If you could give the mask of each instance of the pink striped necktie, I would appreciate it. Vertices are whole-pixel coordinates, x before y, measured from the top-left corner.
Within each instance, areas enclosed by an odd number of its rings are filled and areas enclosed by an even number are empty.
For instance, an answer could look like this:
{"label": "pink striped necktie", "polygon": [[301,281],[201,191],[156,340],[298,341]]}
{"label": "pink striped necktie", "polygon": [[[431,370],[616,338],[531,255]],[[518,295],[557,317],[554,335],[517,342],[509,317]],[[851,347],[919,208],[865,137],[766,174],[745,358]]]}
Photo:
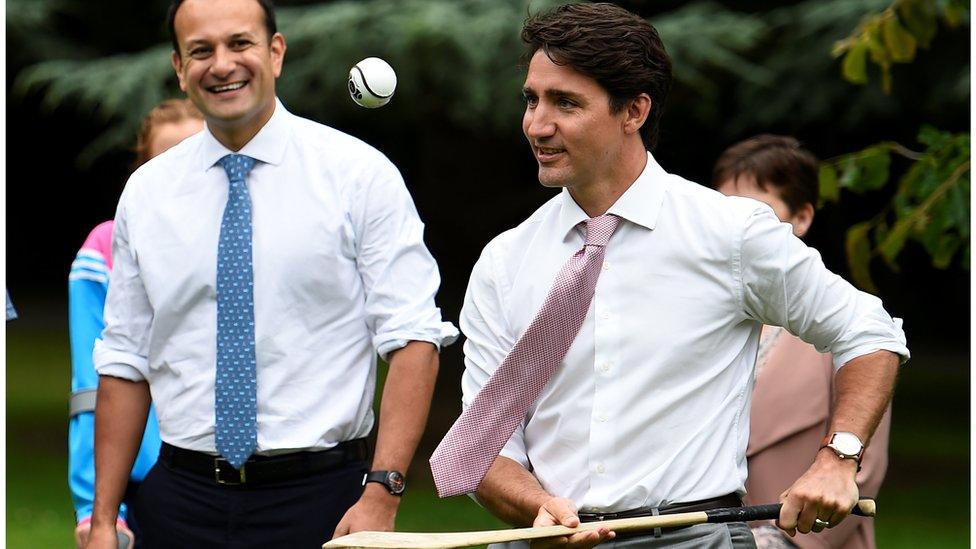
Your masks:
{"label": "pink striped necktie", "polygon": [[586,219],[586,240],[583,248],[575,253],[560,270],[545,300],[531,323],[468,408],[462,413],[429,459],[438,495],[443,498],[475,491],[499,453],[559,366],[577,335],[587,314],[603,264],[605,248],[620,219],[612,214]]}

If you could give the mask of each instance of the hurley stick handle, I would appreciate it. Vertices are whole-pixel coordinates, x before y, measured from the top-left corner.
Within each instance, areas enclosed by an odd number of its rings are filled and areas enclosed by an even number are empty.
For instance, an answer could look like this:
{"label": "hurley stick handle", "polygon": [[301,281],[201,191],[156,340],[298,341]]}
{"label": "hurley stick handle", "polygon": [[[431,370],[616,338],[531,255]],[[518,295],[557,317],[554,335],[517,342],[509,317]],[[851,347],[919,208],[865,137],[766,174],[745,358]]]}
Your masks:
{"label": "hurley stick handle", "polygon": [[[682,527],[711,522],[732,522],[776,519],[779,514],[782,504],[772,504],[750,507],[728,508],[704,511],[618,519],[587,523],[573,529],[560,526],[553,526],[484,531],[432,533],[388,532],[358,532],[329,541],[323,547],[327,549],[339,548],[352,549],[448,549],[569,535],[574,533],[605,528],[619,532],[647,531],[656,528]],[[851,513],[863,516],[874,516],[875,507],[873,499],[862,499]]]}
{"label": "hurley stick handle", "polygon": [[[741,522],[764,520],[773,520],[778,518],[782,507],[781,503],[754,506],[717,509],[705,512],[710,523]],[[866,517],[874,517],[876,512],[876,501],[872,498],[861,498],[850,514]]]}

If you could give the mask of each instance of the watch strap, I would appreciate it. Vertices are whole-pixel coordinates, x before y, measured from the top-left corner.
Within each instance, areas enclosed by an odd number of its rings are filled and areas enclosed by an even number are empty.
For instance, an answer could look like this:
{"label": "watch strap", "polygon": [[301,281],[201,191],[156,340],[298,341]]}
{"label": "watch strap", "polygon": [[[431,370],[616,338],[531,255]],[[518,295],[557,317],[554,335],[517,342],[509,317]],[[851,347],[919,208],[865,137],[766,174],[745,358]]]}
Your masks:
{"label": "watch strap", "polygon": [[404,491],[406,486],[403,474],[398,471],[382,470],[371,471],[365,474],[363,480],[363,486],[370,482],[374,482],[382,484],[387,488],[391,495],[401,496]]}

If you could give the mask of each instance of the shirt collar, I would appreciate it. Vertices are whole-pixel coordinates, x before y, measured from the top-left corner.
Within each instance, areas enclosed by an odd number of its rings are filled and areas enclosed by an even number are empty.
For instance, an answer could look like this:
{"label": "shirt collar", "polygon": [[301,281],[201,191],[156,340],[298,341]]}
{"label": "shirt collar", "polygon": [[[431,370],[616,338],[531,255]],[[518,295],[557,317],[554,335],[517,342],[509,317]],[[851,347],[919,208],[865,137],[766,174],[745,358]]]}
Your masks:
{"label": "shirt collar", "polygon": [[[667,174],[648,150],[646,164],[642,172],[634,182],[616,202],[608,209],[607,213],[616,215],[631,222],[653,230],[660,212],[667,186]],[[559,218],[559,226],[566,234],[577,225],[587,219],[587,215],[574,200],[567,189],[563,188],[561,195],[561,208]]]}
{"label": "shirt collar", "polygon": [[[289,120],[293,115],[285,109],[280,100],[276,98],[274,110],[271,117],[252,139],[235,153],[249,156],[261,162],[276,165],[282,162],[291,132]],[[203,133],[203,141],[200,158],[200,170],[206,170],[214,166],[218,160],[228,154],[235,154],[216,139],[207,128]]]}

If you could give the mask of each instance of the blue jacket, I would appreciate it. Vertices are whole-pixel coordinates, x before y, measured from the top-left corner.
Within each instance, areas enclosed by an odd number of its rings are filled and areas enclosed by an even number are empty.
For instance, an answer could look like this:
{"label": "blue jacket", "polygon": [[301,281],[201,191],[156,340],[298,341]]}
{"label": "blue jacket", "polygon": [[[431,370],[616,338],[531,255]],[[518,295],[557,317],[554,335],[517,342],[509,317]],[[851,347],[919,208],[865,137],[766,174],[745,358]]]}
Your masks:
{"label": "blue jacket", "polygon": [[[111,233],[114,222],[108,221],[96,226],[74,259],[69,276],[69,329],[72,363],[71,393],[97,388],[98,378],[93,365],[92,354],[95,342],[99,338],[104,327],[103,314],[108,287],[108,279],[111,266]],[[69,456],[68,467],[68,480],[76,513],[76,520],[80,521],[91,516],[94,493],[94,412],[86,411],[70,417],[68,435]],[[142,481],[157,459],[160,446],[159,430],[154,411],[151,407],[143,440],[130,477],[132,481]],[[120,517],[125,518],[125,505],[120,510]]]}

